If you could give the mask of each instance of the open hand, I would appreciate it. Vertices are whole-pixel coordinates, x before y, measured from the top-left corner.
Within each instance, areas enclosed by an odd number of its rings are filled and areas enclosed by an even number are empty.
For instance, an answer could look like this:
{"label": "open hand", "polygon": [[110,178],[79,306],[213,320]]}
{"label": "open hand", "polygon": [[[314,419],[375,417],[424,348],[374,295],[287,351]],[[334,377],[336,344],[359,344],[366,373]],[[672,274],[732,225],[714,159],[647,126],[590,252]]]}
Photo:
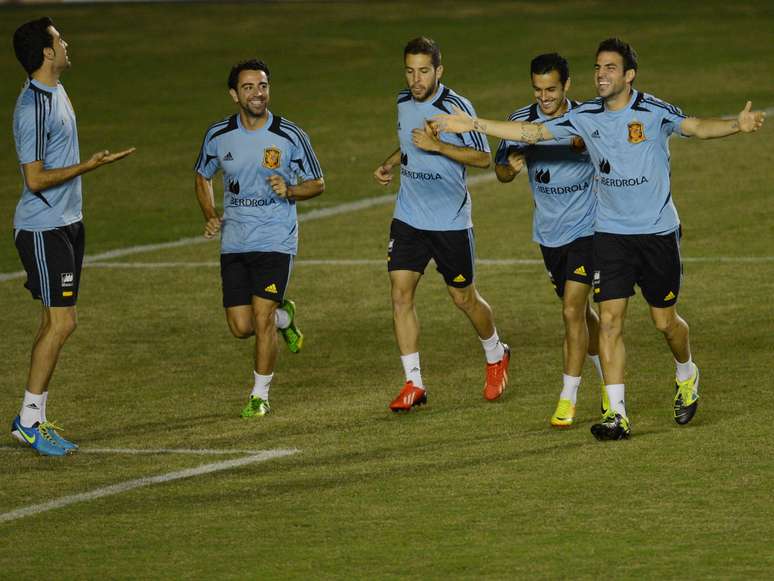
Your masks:
{"label": "open hand", "polygon": [[766,113],[762,111],[751,111],[751,101],[748,101],[744,109],[739,114],[737,120],[740,131],[746,133],[757,131],[762,126],[766,116]]}

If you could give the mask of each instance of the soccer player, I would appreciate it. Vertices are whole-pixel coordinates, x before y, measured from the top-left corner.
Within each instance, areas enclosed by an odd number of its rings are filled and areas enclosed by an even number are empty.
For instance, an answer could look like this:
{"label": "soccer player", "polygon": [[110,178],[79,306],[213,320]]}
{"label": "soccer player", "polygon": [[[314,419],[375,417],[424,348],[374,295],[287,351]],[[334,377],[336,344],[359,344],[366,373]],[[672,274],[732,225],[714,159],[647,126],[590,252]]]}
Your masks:
{"label": "soccer player", "polygon": [[[578,137],[568,137],[556,141],[533,144],[503,139],[497,149],[495,170],[498,180],[504,183],[511,182],[526,166],[534,200],[533,240],[539,244],[550,279],[561,302],[565,328],[563,385],[558,404],[550,422],[553,427],[566,428],[573,424],[578,389],[586,353],[601,377],[602,373],[598,353],[599,317],[588,301],[593,271],[592,241],[596,202],[593,190],[595,171],[582,139]],[[513,112],[508,119],[540,123],[560,116],[579,105],[566,96],[571,84],[568,62],[556,52],[537,56],[531,62],[530,69],[535,102]],[[603,387],[602,409],[608,408]]]}
{"label": "soccer player", "polygon": [[[281,333],[291,352],[297,353],[301,349],[304,337],[295,323],[295,303],[284,298],[298,244],[298,227],[296,202],[310,199],[324,193],[324,181],[320,165],[306,133],[293,123],[270,111],[270,70],[262,60],[249,60],[233,65],[228,78],[228,89],[239,112],[209,126],[199,156],[195,164],[195,192],[205,220],[204,237],[215,237],[221,230],[221,271],[223,300],[228,326],[235,337],[243,339],[255,336],[255,358],[252,393],[240,416],[244,418],[261,417],[270,412],[269,393],[278,352],[277,329]],[[223,170],[224,210],[222,217],[215,208],[212,178],[218,170]]]}
{"label": "soccer player", "polygon": [[25,286],[42,305],[41,323],[33,344],[27,385],[20,413],[12,422],[11,434],[42,455],[63,456],[79,447],[58,434],[59,425],[48,421],[46,411],[49,384],[63,345],[76,328],[76,304],[80,283],[85,238],[82,217],[81,175],[130,155],[134,148],[115,153],[100,151],[81,163],[75,113],[59,77],[70,65],[66,44],[50,18],[44,17],[21,25],[14,33],[13,42],[16,56],[29,77],[17,100],[13,118],[14,140],[23,178],[22,194],[14,215],[14,238],[19,255],[27,275]]}
{"label": "soccer player", "polygon": [[750,101],[734,119],[687,117],[676,107],[634,88],[638,65],[637,54],[630,45],[615,37],[600,43],[596,53],[595,82],[599,97],[542,124],[517,121],[501,122],[476,119],[464,111],[436,119],[437,127],[450,131],[478,130],[488,134],[532,143],[578,136],[584,140],[598,173],[598,204],[594,238],[594,298],[600,305],[600,354],[610,405],[609,411],[591,429],[597,440],[629,439],[631,430],[625,407],[623,326],[628,301],[637,283],[650,307],[650,314],[656,328],[663,334],[676,362],[675,393],[673,403],[673,417],[680,426],[689,423],[696,412],[699,396],[699,370],[692,360],[688,325],[677,313],[676,304],[681,284],[680,222],[672,199],[668,139],[672,133],[707,139],[757,131],[762,126],[766,114],[751,110]]}
{"label": "soccer player", "polygon": [[373,173],[377,181],[384,186],[391,184],[393,168],[400,166],[401,180],[388,244],[388,268],[391,284],[394,330],[405,374],[406,383],[389,406],[392,411],[406,411],[427,401],[426,389],[422,379],[418,346],[419,329],[415,306],[415,290],[431,257],[444,279],[453,302],[466,314],[479,336],[487,360],[484,396],[489,401],[499,399],[507,384],[510,350],[499,339],[490,307],[477,291],[474,282],[474,242],[471,217],[471,200],[466,184],[466,165],[483,168],[490,165],[490,150],[486,139],[476,132],[445,133],[437,134],[430,130],[427,120],[437,112],[450,112],[455,105],[474,115],[470,102],[439,82],[443,73],[440,48],[433,40],[422,37],[409,41],[404,50],[405,77],[408,87],[397,95],[399,146]]}

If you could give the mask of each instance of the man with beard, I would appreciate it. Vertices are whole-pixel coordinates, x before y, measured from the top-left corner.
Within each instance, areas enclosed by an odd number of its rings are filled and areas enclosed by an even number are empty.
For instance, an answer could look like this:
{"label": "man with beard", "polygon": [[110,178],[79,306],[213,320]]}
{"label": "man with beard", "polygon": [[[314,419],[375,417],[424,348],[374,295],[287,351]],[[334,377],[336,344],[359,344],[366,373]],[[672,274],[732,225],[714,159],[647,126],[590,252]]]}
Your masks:
{"label": "man with beard", "polygon": [[615,37],[601,42],[596,52],[595,81],[599,97],[542,124],[517,121],[501,122],[478,119],[459,109],[454,115],[438,116],[434,121],[435,127],[449,131],[477,130],[491,135],[533,143],[576,136],[584,140],[598,173],[598,204],[594,238],[594,298],[600,305],[600,355],[611,409],[590,429],[598,440],[629,439],[631,431],[624,400],[624,377],[625,355],[623,327],[628,301],[637,283],[650,307],[650,314],[655,326],[664,336],[676,362],[673,418],[680,426],[690,422],[698,406],[699,370],[692,360],[688,324],[677,314],[676,305],[682,277],[680,254],[680,223],[672,200],[668,140],[672,133],[707,139],[757,131],[764,123],[765,113],[751,110],[750,101],[734,119],[686,117],[679,108],[633,88],[638,68],[637,55],[630,45]]}
{"label": "man with beard", "polygon": [[[297,248],[298,234],[296,202],[319,196],[324,190],[323,174],[308,137],[297,125],[270,112],[270,73],[267,65],[259,60],[249,60],[237,64],[231,69],[228,80],[229,93],[238,109],[237,113],[209,127],[195,165],[195,192],[205,220],[205,237],[211,238],[221,232],[221,272],[224,308],[229,329],[236,338],[244,339],[255,335],[255,358],[252,393],[240,415],[244,418],[261,417],[270,412],[269,393],[278,352],[277,329],[292,352],[297,353],[303,345],[303,335],[295,324],[295,303],[284,298]],[[215,208],[212,179],[217,170],[222,170],[224,187],[224,212],[222,217]]]}
{"label": "man with beard", "polygon": [[[557,294],[562,301],[562,312],[565,327],[563,385],[556,409],[550,420],[551,426],[568,429],[574,423],[576,402],[585,356],[592,361],[601,377],[602,373],[598,353],[599,317],[588,301],[593,271],[592,241],[596,202],[593,190],[594,169],[582,138],[569,137],[556,141],[531,144],[503,139],[497,149],[495,171],[499,180],[504,183],[511,182],[526,166],[534,200],[533,239],[539,244],[548,274]],[[542,123],[560,116],[579,105],[565,96],[571,84],[568,62],[557,52],[535,56],[530,65],[532,85],[536,102],[515,111],[508,119]],[[602,407],[605,411],[608,407],[603,387]]]}
{"label": "man with beard", "polygon": [[455,105],[474,115],[474,110],[469,101],[439,82],[443,73],[440,49],[433,40],[422,37],[409,41],[404,50],[405,77],[408,87],[397,95],[399,146],[373,173],[377,181],[384,186],[391,184],[393,167],[400,166],[401,181],[390,232],[388,251],[388,270],[390,274],[394,329],[406,380],[402,389],[389,406],[392,411],[406,411],[427,401],[426,389],[422,380],[418,346],[419,328],[415,307],[415,290],[430,259],[434,260],[455,305],[463,311],[475,328],[485,353],[487,363],[484,396],[489,402],[500,398],[507,384],[510,350],[499,339],[491,309],[478,292],[474,283],[474,242],[471,217],[471,203],[466,184],[466,166],[485,168],[490,165],[490,151],[486,138],[475,132],[439,134],[430,130],[426,120],[438,112],[450,112]]}
{"label": "man with beard", "polygon": [[59,77],[71,66],[67,45],[50,18],[44,17],[21,25],[14,33],[13,42],[16,56],[29,77],[18,98],[13,118],[13,130],[18,158],[24,180],[22,194],[14,215],[14,237],[16,246],[27,275],[25,286],[42,304],[41,323],[33,345],[27,386],[20,414],[12,421],[11,432],[13,436],[42,455],[62,456],[79,448],[58,434],[60,427],[46,418],[49,384],[64,344],[74,331],[77,323],[76,304],[80,286],[85,244],[85,231],[83,226],[81,175],[130,155],[134,148],[115,153],[100,151],[81,163],[75,112]]}

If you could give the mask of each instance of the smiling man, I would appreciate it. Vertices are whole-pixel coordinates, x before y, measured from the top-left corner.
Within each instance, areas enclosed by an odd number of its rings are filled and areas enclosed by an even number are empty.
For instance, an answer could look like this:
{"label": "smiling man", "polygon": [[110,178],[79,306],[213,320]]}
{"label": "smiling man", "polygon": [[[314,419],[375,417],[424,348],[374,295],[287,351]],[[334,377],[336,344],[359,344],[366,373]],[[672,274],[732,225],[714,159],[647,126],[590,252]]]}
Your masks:
{"label": "smiling man", "polygon": [[404,386],[388,407],[395,412],[406,411],[427,401],[426,389],[421,374],[419,354],[419,326],[415,308],[415,291],[431,257],[444,279],[449,294],[456,306],[463,311],[474,327],[481,342],[487,362],[483,396],[490,401],[499,399],[507,385],[510,350],[499,339],[491,309],[478,292],[474,282],[474,265],[475,255],[470,196],[466,183],[466,166],[485,168],[490,164],[490,151],[486,138],[476,132],[446,133],[436,134],[428,128],[427,119],[439,112],[450,112],[455,105],[473,114],[472,103],[439,82],[444,71],[439,46],[431,39],[420,37],[409,41],[404,50],[404,73],[408,88],[398,93],[398,137],[400,145],[374,172],[375,179],[384,186],[391,184],[393,168],[400,167],[401,180],[388,245],[388,270],[390,275],[394,330],[406,378]]}
{"label": "smiling man", "polygon": [[76,305],[79,292],[85,244],[85,231],[83,226],[81,175],[130,155],[134,148],[115,153],[100,151],[81,163],[75,112],[59,77],[71,66],[65,41],[50,18],[44,17],[21,25],[14,33],[13,43],[16,56],[28,76],[17,101],[13,119],[13,132],[23,180],[22,194],[14,215],[14,236],[17,249],[27,275],[25,286],[42,304],[41,323],[33,344],[28,381],[21,412],[12,422],[11,434],[43,455],[61,456],[78,449],[77,445],[60,436],[55,423],[48,421],[46,412],[50,382],[63,346],[75,329],[77,320]]}
{"label": "smiling man", "polygon": [[631,431],[624,400],[624,380],[625,354],[623,328],[627,305],[636,283],[649,305],[651,317],[656,327],[663,335],[675,359],[676,366],[673,417],[680,426],[689,423],[696,412],[699,396],[699,370],[692,360],[687,323],[678,315],[676,307],[682,276],[680,253],[680,223],[672,198],[668,141],[673,133],[707,139],[757,131],[764,123],[765,113],[751,110],[750,101],[734,119],[686,117],[677,107],[633,88],[638,68],[637,54],[630,45],[614,37],[601,42],[596,52],[595,81],[599,97],[542,124],[519,121],[502,122],[477,119],[461,109],[453,115],[435,116],[433,127],[450,131],[476,130],[499,137],[533,143],[576,136],[584,140],[598,173],[598,203],[594,239],[594,298],[600,305],[600,354],[610,405],[609,411],[590,429],[598,440],[616,440],[630,438]]}
{"label": "smiling man", "polygon": [[[567,137],[556,141],[534,144],[502,139],[496,154],[495,172],[501,183],[511,182],[526,166],[534,201],[533,226],[533,240],[539,244],[547,271],[556,293],[561,300],[565,332],[563,348],[564,360],[562,388],[556,409],[550,420],[552,427],[568,428],[574,423],[577,394],[586,355],[593,362],[601,378],[602,374],[598,354],[599,318],[588,300],[593,272],[593,251],[592,242],[596,203],[593,187],[595,171],[583,141],[580,137]],[[568,62],[556,52],[537,56],[531,61],[530,70],[535,102],[512,113],[508,119],[540,123],[559,117],[580,105],[566,96],[571,84]],[[608,408],[603,387],[602,409]]]}
{"label": "smiling man", "polygon": [[[295,324],[295,303],[284,298],[298,245],[298,227],[296,203],[318,196],[324,191],[323,174],[308,137],[297,125],[270,112],[270,74],[268,66],[261,60],[249,60],[237,64],[231,69],[228,80],[229,93],[239,112],[210,126],[206,133],[195,167],[195,192],[205,220],[205,237],[214,237],[221,231],[221,272],[224,308],[229,329],[235,337],[244,339],[255,336],[255,356],[252,392],[240,415],[244,418],[261,417],[270,412],[269,393],[278,352],[277,331],[281,334],[291,352],[297,353],[303,345],[303,335]],[[224,213],[220,215],[215,208],[212,178],[221,169],[223,173],[224,193]]]}

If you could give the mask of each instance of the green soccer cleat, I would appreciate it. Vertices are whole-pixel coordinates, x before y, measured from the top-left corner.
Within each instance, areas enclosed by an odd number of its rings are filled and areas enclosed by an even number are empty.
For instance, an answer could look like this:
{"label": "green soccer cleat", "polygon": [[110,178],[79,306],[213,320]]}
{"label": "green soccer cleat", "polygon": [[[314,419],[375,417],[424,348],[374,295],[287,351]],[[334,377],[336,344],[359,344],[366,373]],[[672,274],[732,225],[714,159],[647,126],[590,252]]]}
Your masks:
{"label": "green soccer cleat", "polygon": [[295,305],[294,301],[286,299],[281,303],[280,308],[286,311],[289,315],[290,319],[290,323],[288,327],[284,329],[279,329],[282,336],[290,351],[297,354],[301,349],[303,345],[304,335],[296,325],[295,322]]}
{"label": "green soccer cleat", "polygon": [[244,419],[246,419],[265,416],[271,412],[271,408],[269,402],[255,396],[251,396],[247,404],[243,409],[240,415]]}
{"label": "green soccer cleat", "polygon": [[676,391],[673,404],[673,416],[676,423],[680,425],[684,425],[690,422],[695,414],[698,406],[699,392],[698,394],[699,382],[699,371],[698,367],[694,365],[695,370],[693,376],[687,380],[682,382],[675,381],[675,389]]}
{"label": "green soccer cleat", "polygon": [[572,426],[575,416],[575,407],[569,399],[560,399],[553,415],[550,420],[550,424],[554,427],[559,428],[568,428]]}
{"label": "green soccer cleat", "polygon": [[597,440],[603,441],[608,440],[618,440],[629,439],[631,435],[631,431],[629,419],[611,410],[602,417],[600,424],[595,424],[591,427],[591,431]]}

